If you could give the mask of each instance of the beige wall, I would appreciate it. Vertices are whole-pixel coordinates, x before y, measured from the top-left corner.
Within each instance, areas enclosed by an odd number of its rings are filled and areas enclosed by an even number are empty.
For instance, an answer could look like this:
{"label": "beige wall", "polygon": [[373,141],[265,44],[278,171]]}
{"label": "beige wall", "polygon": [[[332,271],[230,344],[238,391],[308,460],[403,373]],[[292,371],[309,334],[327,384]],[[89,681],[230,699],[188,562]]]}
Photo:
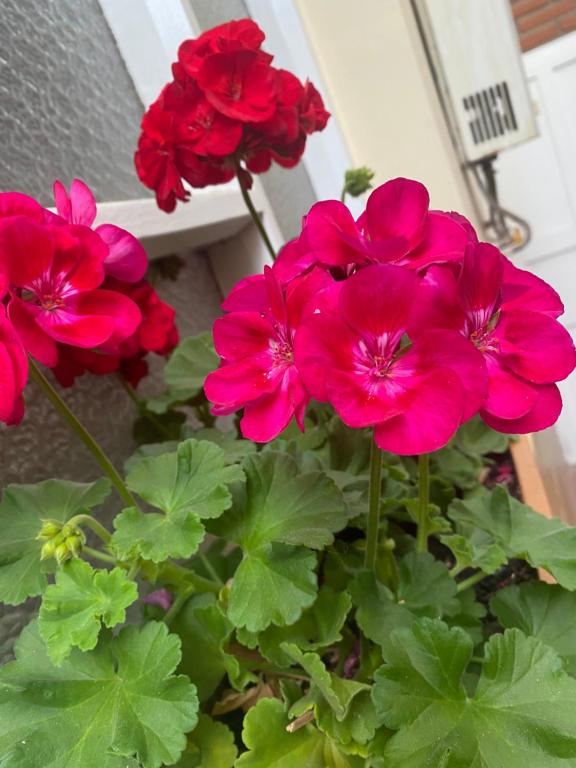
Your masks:
{"label": "beige wall", "polygon": [[397,176],[413,177],[423,182],[430,188],[433,207],[458,210],[474,219],[475,213],[453,149],[419,36],[409,0],[295,0],[319,65],[336,116],[343,132],[355,165],[367,165],[375,171],[378,184]]}

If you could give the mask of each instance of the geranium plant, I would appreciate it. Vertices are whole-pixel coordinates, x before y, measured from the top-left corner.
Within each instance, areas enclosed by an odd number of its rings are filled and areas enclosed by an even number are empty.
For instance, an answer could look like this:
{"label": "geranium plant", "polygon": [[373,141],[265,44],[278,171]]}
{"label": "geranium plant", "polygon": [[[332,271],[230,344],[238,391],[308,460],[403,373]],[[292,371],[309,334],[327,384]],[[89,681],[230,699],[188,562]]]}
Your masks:
{"label": "geranium plant", "polygon": [[[349,172],[340,200],[318,202],[305,216],[302,231],[261,274],[245,278],[229,293],[212,333],[182,340],[165,366],[165,393],[137,403],[153,428],[120,473],[66,405],[38,364],[50,367],[65,386],[82,372],[120,372],[136,386],[147,351],[167,354],[178,342],[172,314],[144,280],[144,252],[131,234],[105,224],[93,230],[95,199],[81,181],[55,187],[57,214],[18,193],[0,195],[0,419],[11,425],[20,422],[28,371],[89,449],[104,473],[90,484],[56,480],[8,486],[0,504],[0,601],[13,606],[38,597],[39,613],[17,640],[14,659],[0,669],[0,765],[4,768],[297,768],[557,768],[576,765],[576,529],[532,511],[517,496],[507,455],[511,435],[551,427],[562,409],[557,384],[576,368],[575,344],[557,320],[564,308],[556,292],[539,278],[515,266],[458,214],[430,210],[427,190],[419,182],[397,178],[373,190],[359,219],[355,221],[344,200],[370,188],[371,171]],[[172,82],[145,116],[136,161],[139,174],[167,211],[188,197],[183,180],[196,187],[237,176],[248,203],[249,172],[298,161],[308,134],[328,118],[315,88],[272,66],[259,27],[247,20],[224,25],[182,45]],[[110,528],[98,517],[113,490],[119,503]],[[539,582],[535,568],[549,573],[557,583]]]}

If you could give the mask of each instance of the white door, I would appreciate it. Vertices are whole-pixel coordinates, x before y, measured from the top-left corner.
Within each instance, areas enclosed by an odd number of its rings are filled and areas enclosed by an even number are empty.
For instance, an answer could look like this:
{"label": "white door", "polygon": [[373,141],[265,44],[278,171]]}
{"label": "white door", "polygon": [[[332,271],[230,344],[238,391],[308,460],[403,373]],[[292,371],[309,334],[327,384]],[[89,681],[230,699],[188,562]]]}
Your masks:
{"label": "white door", "polygon": [[[536,107],[540,137],[503,153],[497,163],[499,192],[502,205],[528,220],[532,228],[532,239],[529,245],[512,258],[520,265],[528,268],[552,284],[560,292],[566,308],[562,321],[576,339],[576,31],[523,55],[530,88]],[[556,429],[567,462],[576,465],[576,377],[574,373],[561,387],[564,400],[564,411]]]}

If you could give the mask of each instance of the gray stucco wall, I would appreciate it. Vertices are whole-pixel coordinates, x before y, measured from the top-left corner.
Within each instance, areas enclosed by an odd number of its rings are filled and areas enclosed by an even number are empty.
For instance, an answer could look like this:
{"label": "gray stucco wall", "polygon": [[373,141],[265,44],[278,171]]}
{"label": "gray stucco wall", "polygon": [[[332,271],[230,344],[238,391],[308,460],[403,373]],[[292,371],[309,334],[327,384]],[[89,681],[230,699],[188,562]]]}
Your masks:
{"label": "gray stucco wall", "polygon": [[17,190],[36,196],[45,204],[50,203],[52,181],[57,178],[69,181],[76,175],[89,183],[98,198],[108,200],[143,197],[145,193],[133,170],[132,158],[138,133],[142,107],[101,11],[97,0],[0,0],[0,191]]}

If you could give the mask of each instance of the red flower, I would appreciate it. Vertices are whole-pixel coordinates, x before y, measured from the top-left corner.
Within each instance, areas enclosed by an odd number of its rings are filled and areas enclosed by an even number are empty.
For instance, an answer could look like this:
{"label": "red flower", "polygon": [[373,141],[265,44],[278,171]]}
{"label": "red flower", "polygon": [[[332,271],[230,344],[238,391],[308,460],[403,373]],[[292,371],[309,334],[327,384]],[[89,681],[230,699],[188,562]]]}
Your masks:
{"label": "red flower", "polygon": [[[145,250],[139,241],[129,232],[115,225],[109,224],[101,224],[94,230],[108,247],[108,253],[103,262],[106,274],[127,282],[136,282],[142,278],[147,269],[147,259]],[[92,227],[97,213],[96,201],[90,188],[82,181],[74,178],[71,185],[69,195],[61,181],[54,182],[54,199],[59,216],[68,223]]]}
{"label": "red flower", "polygon": [[97,375],[105,375],[118,370],[134,388],[148,372],[148,365],[145,358],[150,351],[165,357],[173,350],[179,341],[179,335],[175,323],[175,310],[160,299],[157,293],[147,281],[142,281],[136,285],[129,285],[113,279],[107,279],[103,287],[108,290],[123,294],[135,303],[141,312],[142,320],[131,336],[117,343],[109,342],[95,349],[80,349],[66,345],[59,345],[58,363],[54,370],[55,375],[61,385],[67,387],[72,385],[76,378],[87,372]]}
{"label": "red flower", "polygon": [[488,374],[488,393],[481,414],[486,423],[499,431],[507,433],[521,433],[541,430],[553,424],[560,414],[562,403],[556,382],[565,379],[576,366],[576,351],[570,335],[554,318],[563,312],[563,307],[556,292],[537,277],[517,269],[493,246],[483,243],[470,243],[457,279],[450,269],[436,267],[429,272],[420,291],[417,325],[421,327],[431,319],[438,325],[457,329],[471,340],[484,357]]}
{"label": "red flower", "polygon": [[104,261],[108,251],[99,236],[84,226],[61,226],[41,225],[26,217],[16,216],[0,221],[0,259],[10,284],[11,296],[8,308],[9,316],[26,349],[42,363],[53,367],[57,360],[57,342],[89,348],[114,339],[118,341],[131,335],[140,321],[140,311],[131,300],[115,292],[99,289],[104,277]]}
{"label": "red flower", "polygon": [[429,196],[425,187],[417,181],[399,178],[381,185],[370,194],[365,211],[357,222],[344,204],[336,200],[320,202],[313,206],[306,217],[302,235],[304,249],[313,255],[314,261],[329,267],[354,267],[374,263],[388,263],[406,266],[412,269],[421,269],[435,263],[461,260],[469,237],[469,230],[452,215],[437,211],[429,211]]}
{"label": "red flower", "polygon": [[270,269],[266,267],[265,274],[241,282],[222,306],[231,312],[214,323],[214,343],[222,363],[220,368],[209,375],[205,382],[206,397],[215,405],[213,413],[226,414],[245,408],[241,426],[244,437],[260,442],[272,440],[286,428],[293,416],[302,430],[305,410],[309,398],[294,362],[293,340],[308,301],[330,279],[324,272],[316,271],[299,281],[294,281],[286,291],[282,290]]}
{"label": "red flower", "polygon": [[296,365],[311,396],[322,402],[330,402],[344,422],[351,427],[375,426],[375,440],[381,448],[401,455],[426,453],[445,446],[461,423],[477,412],[483,401],[486,381],[482,356],[456,332],[432,330],[412,337],[409,345],[402,342],[410,325],[418,279],[412,272],[395,266],[375,265],[360,271],[343,282],[333,284],[302,323],[295,340]]}
{"label": "red flower", "polygon": [[3,308],[0,304],[0,421],[12,425],[20,423],[24,412],[24,405],[22,393],[27,380],[28,362],[25,351],[14,329],[9,321],[5,316]]}
{"label": "red flower", "polygon": [[186,201],[188,197],[184,182],[193,187],[224,183],[236,176],[247,189],[251,186],[251,173],[263,173],[274,162],[286,168],[296,165],[304,151],[308,135],[325,127],[329,116],[316,89],[308,81],[304,86],[292,73],[271,67],[272,57],[260,49],[265,35],[252,20],[240,20],[216,27],[194,40],[184,41],[179,50],[179,60],[172,67],[174,81],[167,85],[143,118],[142,129],[135,158],[136,169],[143,184],[155,191],[159,207],[168,212],[173,210],[178,200]]}

